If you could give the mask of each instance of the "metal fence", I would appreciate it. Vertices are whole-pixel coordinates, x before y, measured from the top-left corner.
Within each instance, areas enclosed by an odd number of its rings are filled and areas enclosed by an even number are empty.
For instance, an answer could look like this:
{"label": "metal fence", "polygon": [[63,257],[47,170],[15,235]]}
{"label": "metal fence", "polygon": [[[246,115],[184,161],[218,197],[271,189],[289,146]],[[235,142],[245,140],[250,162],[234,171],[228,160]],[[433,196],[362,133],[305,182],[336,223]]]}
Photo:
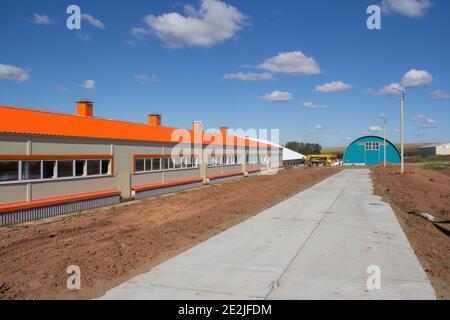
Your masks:
{"label": "metal fence", "polygon": [[116,196],[86,200],[42,207],[4,213],[0,214],[0,226],[4,226],[40,219],[61,215],[74,212],[78,212],[90,209],[111,205],[116,204],[120,202],[120,196]]}

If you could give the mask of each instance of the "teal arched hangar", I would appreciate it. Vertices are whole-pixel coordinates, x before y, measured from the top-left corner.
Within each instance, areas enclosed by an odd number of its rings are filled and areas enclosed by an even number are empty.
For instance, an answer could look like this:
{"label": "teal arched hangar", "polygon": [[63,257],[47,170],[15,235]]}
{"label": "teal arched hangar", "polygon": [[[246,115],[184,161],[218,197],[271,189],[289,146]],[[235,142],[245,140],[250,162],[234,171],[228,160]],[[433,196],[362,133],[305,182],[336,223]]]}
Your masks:
{"label": "teal arched hangar", "polygon": [[[362,165],[371,166],[380,164],[384,162],[384,141],[382,137],[374,136],[365,136],[357,139],[348,146],[344,154],[343,165]],[[399,164],[401,160],[399,151],[396,146],[386,139],[386,159],[388,164]]]}

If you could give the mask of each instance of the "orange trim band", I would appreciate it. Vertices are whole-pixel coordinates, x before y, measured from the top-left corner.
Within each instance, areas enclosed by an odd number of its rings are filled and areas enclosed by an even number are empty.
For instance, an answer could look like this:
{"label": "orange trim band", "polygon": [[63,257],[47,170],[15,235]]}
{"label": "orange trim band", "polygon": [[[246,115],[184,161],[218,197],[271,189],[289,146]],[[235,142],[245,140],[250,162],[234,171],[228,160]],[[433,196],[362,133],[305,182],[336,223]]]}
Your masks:
{"label": "orange trim band", "polygon": [[30,201],[32,202],[22,202],[7,204],[0,205],[0,213],[13,212],[22,210],[35,208],[53,205],[67,203],[106,197],[116,196],[120,195],[120,191],[113,189],[109,190],[94,192],[72,195],[52,198]]}
{"label": "orange trim band", "polygon": [[189,179],[175,180],[170,182],[162,183],[158,183],[143,185],[132,187],[131,189],[135,191],[136,192],[151,190],[168,187],[193,183],[201,182],[203,180],[199,178],[191,178]]}
{"label": "orange trim band", "polygon": [[208,176],[208,179],[213,180],[223,178],[234,176],[243,175],[243,172],[239,171],[234,171],[236,172],[232,172],[224,174],[220,174],[212,175]]}

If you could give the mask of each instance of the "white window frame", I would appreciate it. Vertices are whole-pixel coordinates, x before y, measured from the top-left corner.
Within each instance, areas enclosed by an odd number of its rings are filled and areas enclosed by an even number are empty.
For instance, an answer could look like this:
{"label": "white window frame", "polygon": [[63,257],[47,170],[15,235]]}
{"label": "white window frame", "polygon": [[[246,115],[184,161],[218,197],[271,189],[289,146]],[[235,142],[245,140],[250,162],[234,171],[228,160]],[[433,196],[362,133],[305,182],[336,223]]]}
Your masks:
{"label": "white window frame", "polygon": [[[144,170],[138,171],[136,169],[136,162],[135,165],[135,170],[134,174],[140,174],[161,172],[182,170],[197,169],[198,167],[198,158],[193,156],[184,156],[182,157],[164,157],[158,158],[160,157],[140,157],[135,159],[134,161],[140,160],[144,160]],[[154,160],[159,158],[160,164],[160,169],[154,170]],[[147,160],[151,159],[151,166],[150,171],[147,167]],[[165,169],[163,163],[167,161],[168,166]],[[191,167],[187,166],[187,161],[191,161]]]}
{"label": "white window frame", "polygon": [[[11,161],[18,162],[18,171],[19,175],[17,180],[0,181],[0,185],[26,183],[46,182],[53,181],[60,181],[77,179],[90,178],[97,178],[102,177],[111,176],[111,168],[112,160],[111,158],[89,159],[58,159],[57,157],[54,159],[49,159],[41,160],[37,159],[27,160],[0,160],[3,161]],[[33,161],[40,162],[40,177],[37,179],[22,179],[22,162]],[[58,161],[72,161],[72,176],[66,177],[58,177]],[[53,170],[53,178],[43,178],[43,165],[44,161],[54,161],[55,163]],[[99,161],[100,166],[99,170],[99,174],[91,175],[87,175],[87,160]],[[76,176],[76,161],[84,161],[83,166],[83,176]],[[109,161],[108,169],[108,173],[102,174],[102,161]]]}

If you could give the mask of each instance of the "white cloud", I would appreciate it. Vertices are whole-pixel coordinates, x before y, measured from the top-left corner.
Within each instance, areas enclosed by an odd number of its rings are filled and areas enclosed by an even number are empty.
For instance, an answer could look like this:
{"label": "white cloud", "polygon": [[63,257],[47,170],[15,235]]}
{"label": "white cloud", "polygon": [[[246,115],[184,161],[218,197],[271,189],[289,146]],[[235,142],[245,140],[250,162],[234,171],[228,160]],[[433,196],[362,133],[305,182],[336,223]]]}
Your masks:
{"label": "white cloud", "polygon": [[44,14],[34,14],[32,22],[36,24],[45,25],[49,25],[53,23],[53,21],[48,15]]}
{"label": "white cloud", "polygon": [[81,18],[86,21],[93,26],[99,29],[105,29],[105,25],[103,22],[89,14],[83,14],[82,13]]}
{"label": "white cloud", "polygon": [[0,80],[10,80],[14,81],[21,82],[28,80],[30,78],[30,74],[29,70],[26,70],[22,68],[10,65],[0,64]]}
{"label": "white cloud", "polygon": [[293,97],[291,93],[287,92],[279,91],[273,91],[273,92],[262,97],[261,98],[269,102],[286,102],[291,101]]}
{"label": "white cloud", "polygon": [[323,127],[321,124],[320,124],[316,124],[314,128],[319,130],[324,128]]}
{"label": "white cloud", "polygon": [[380,132],[384,130],[381,127],[377,126],[371,126],[368,128],[368,132],[372,133],[376,132]]}
{"label": "white cloud", "polygon": [[151,82],[158,82],[159,80],[156,75],[155,75],[138,74],[134,76],[135,80],[140,83],[143,84]]}
{"label": "white cloud", "polygon": [[430,118],[427,118],[420,126],[419,124],[419,128],[428,129],[432,129],[437,127],[437,125],[439,122]]}
{"label": "white cloud", "polygon": [[433,76],[425,70],[420,70],[412,69],[406,73],[403,77],[401,83],[405,88],[417,87],[424,86],[430,84],[433,80]]}
{"label": "white cloud", "polygon": [[315,104],[311,102],[304,102],[303,105],[304,108],[309,109],[324,109],[328,108],[328,105],[322,104]]}
{"label": "white cloud", "polygon": [[86,89],[95,89],[96,85],[96,82],[93,80],[85,80],[80,86],[84,87]]}
{"label": "white cloud", "polygon": [[380,3],[383,11],[390,13],[395,13],[403,15],[414,18],[420,17],[424,15],[433,5],[430,0],[384,0]]}
{"label": "white cloud", "polygon": [[407,88],[414,88],[428,85],[433,81],[433,77],[430,73],[425,70],[420,70],[412,69],[407,72],[403,75],[401,82],[395,82],[387,85],[377,90],[369,89],[365,90],[366,94],[371,94],[385,96],[394,96],[400,93],[396,91],[393,88],[404,90]]}
{"label": "white cloud", "polygon": [[394,88],[402,90],[404,90],[404,87],[400,84],[395,82],[387,85],[379,89],[376,90],[370,89],[365,90],[366,94],[370,94],[384,96],[394,96],[399,94],[398,92],[393,89]]}
{"label": "white cloud", "polygon": [[427,118],[425,121],[426,124],[435,124],[439,123],[439,122],[430,118]]}
{"label": "white cloud", "polygon": [[426,119],[427,117],[425,115],[419,114],[417,115],[415,115],[410,118],[410,121],[414,121]]}
{"label": "white cloud", "polygon": [[60,92],[66,92],[70,89],[66,86],[62,85],[57,85],[55,86],[55,90],[56,90]]}
{"label": "white cloud", "polygon": [[150,33],[150,31],[142,27],[134,27],[130,30],[130,34],[138,38],[140,38]]}
{"label": "white cloud", "polygon": [[145,34],[144,30],[153,33],[168,46],[174,48],[185,46],[195,46],[210,47],[222,42],[233,37],[237,32],[241,30],[247,17],[234,7],[218,0],[202,0],[201,7],[197,10],[192,6],[185,6],[186,17],[176,12],[166,13],[158,16],[148,15],[143,19],[146,26],[150,29],[135,29],[131,32],[141,36]]}
{"label": "white cloud", "polygon": [[274,73],[281,73],[293,75],[313,75],[320,74],[321,70],[319,65],[314,58],[306,56],[303,52],[299,51],[295,51],[291,52],[281,52],[276,56],[267,59],[262,63],[256,66],[261,69],[267,70]]}
{"label": "white cloud", "polygon": [[353,141],[353,138],[351,137],[344,137],[344,140],[347,141]]}
{"label": "white cloud", "polygon": [[447,93],[447,92],[440,90],[436,90],[431,93],[431,97],[434,99],[450,99],[450,94]]}
{"label": "white cloud", "polygon": [[319,92],[326,93],[341,91],[348,90],[352,88],[352,86],[343,82],[344,81],[331,81],[331,82],[323,84],[324,85],[318,85],[315,87],[315,91]]}
{"label": "white cloud", "polygon": [[273,80],[273,77],[271,73],[245,73],[240,72],[236,73],[232,73],[224,74],[223,78],[226,79],[235,79],[245,81],[269,80]]}
{"label": "white cloud", "polygon": [[395,128],[394,127],[393,132],[397,132],[395,133],[400,132],[400,129],[399,128]]}

